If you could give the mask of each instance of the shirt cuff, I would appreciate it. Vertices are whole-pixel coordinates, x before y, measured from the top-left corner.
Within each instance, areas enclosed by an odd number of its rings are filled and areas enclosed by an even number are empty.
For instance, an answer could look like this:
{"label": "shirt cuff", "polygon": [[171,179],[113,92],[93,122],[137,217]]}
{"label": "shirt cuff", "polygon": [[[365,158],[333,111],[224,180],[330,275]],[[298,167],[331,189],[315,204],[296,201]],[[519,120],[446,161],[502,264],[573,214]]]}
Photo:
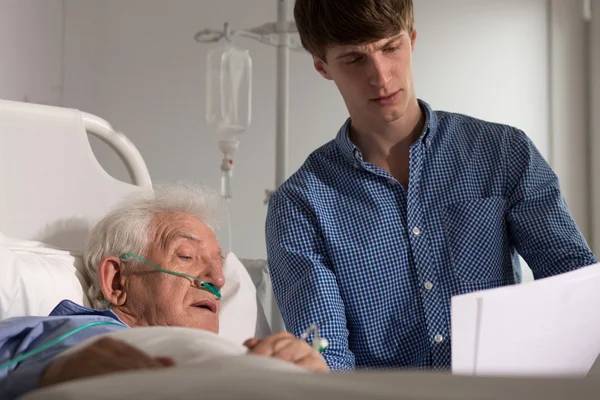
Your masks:
{"label": "shirt cuff", "polygon": [[12,400],[31,392],[39,388],[40,379],[48,364],[49,363],[30,363],[19,367],[7,374],[0,382],[0,399],[5,400]]}

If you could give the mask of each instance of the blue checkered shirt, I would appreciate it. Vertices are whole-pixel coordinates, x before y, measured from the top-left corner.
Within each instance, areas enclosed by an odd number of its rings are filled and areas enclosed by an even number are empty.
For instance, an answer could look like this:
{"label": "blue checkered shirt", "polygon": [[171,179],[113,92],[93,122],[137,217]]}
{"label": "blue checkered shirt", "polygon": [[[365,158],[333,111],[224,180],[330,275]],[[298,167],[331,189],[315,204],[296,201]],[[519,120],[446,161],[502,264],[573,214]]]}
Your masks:
{"label": "blue checkered shirt", "polygon": [[329,348],[322,354],[332,370],[360,368],[449,368],[451,364],[450,302],[452,296],[517,283],[520,279],[519,252],[531,268],[536,280],[595,263],[595,258],[571,216],[561,195],[557,177],[532,143],[522,131],[503,125],[486,122],[462,115],[432,110],[426,102],[418,101],[426,116],[426,124],[420,137],[410,148],[410,171],[408,191],[385,170],[364,161],[360,150],[348,139],[349,119],[341,128],[336,138],[311,154],[304,164],[271,198],[266,223],[268,259],[276,299],[288,330],[298,336],[312,323],[318,323],[321,336],[329,339]]}

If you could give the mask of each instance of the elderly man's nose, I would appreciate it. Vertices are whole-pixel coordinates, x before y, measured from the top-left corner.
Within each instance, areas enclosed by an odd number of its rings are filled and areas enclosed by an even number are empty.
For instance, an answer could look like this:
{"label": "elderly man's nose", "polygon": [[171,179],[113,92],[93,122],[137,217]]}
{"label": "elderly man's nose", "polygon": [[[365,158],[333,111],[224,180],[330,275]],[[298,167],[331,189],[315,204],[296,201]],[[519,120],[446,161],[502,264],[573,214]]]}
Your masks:
{"label": "elderly man's nose", "polygon": [[225,279],[221,267],[212,267],[208,272],[207,277],[208,282],[209,282],[219,289],[223,287],[225,283]]}
{"label": "elderly man's nose", "polygon": [[221,274],[215,282],[215,286],[221,290],[225,283],[225,279],[223,275]]}

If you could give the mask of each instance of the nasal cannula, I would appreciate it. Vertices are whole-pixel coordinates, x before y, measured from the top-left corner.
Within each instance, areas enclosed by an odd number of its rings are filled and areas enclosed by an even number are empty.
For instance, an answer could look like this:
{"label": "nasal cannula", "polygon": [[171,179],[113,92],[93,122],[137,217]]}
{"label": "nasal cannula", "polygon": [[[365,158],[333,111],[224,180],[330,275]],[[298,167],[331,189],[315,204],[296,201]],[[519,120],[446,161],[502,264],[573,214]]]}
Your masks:
{"label": "nasal cannula", "polygon": [[134,258],[145,263],[146,264],[156,270],[164,273],[191,279],[199,284],[201,288],[203,288],[210,292],[214,295],[220,300],[221,296],[219,289],[210,283],[202,281],[198,278],[188,274],[171,271],[161,268],[151,263],[138,255],[131,253],[126,253],[119,257],[122,261],[126,261],[129,258]]}

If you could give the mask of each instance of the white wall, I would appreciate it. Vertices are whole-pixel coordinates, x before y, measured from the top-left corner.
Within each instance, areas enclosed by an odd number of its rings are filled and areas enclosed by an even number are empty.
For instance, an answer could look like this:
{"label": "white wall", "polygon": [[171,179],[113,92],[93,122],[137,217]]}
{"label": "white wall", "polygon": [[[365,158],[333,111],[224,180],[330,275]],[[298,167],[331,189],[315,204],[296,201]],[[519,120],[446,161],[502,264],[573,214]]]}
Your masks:
{"label": "white wall", "polygon": [[62,31],[63,25],[62,0],[0,0],[0,98],[10,100],[54,104],[60,104],[62,51]]}
{"label": "white wall", "polygon": [[[67,0],[67,35],[69,39],[65,51],[66,80],[65,85],[65,105],[77,107],[84,103],[88,111],[100,114],[129,136],[142,152],[154,181],[172,181],[180,179],[199,181],[218,187],[220,156],[217,151],[217,136],[206,129],[204,121],[204,65],[209,46],[197,44],[192,38],[196,32],[207,27],[220,28],[226,19],[235,27],[251,27],[275,18],[274,0],[253,1],[253,7],[245,7],[243,12],[231,12],[250,2],[234,1],[135,1],[91,1]],[[275,49],[241,39],[239,45],[248,47],[254,59],[254,111],[252,127],[242,140],[233,181],[234,199],[230,207],[234,226],[234,251],[246,257],[264,257],[264,190],[272,186],[274,158],[274,86],[273,82]],[[101,162],[116,176],[124,178],[126,173],[117,159],[99,142],[94,144]],[[94,41],[82,40],[82,35]]]}
{"label": "white wall", "polygon": [[[593,17],[590,23],[590,39],[589,43],[591,79],[590,86],[590,104],[591,116],[590,124],[591,154],[600,155],[600,0],[592,0],[593,13]],[[592,237],[593,243],[593,248],[596,252],[600,252],[600,157],[591,157],[590,163],[591,167],[592,197],[591,198],[592,225],[593,231]]]}
{"label": "white wall", "polygon": [[[131,138],[143,154],[155,181],[194,180],[217,186],[219,182],[219,158],[216,136],[204,127],[204,65],[208,47],[195,43],[192,37],[198,30],[208,27],[219,28],[226,19],[234,28],[258,25],[276,18],[275,0],[180,0],[167,2],[160,0],[66,0],[65,105],[83,108],[107,119]],[[414,63],[418,94],[435,108],[471,114],[480,118],[512,124],[528,133],[544,154],[548,153],[547,5],[545,0],[415,0],[418,40]],[[264,189],[273,188],[274,172],[275,49],[243,38],[238,44],[250,50],[254,64],[254,110],[252,126],[243,138],[237,158],[233,184],[234,194],[231,210],[234,229],[234,249],[240,257],[265,257],[264,230]],[[348,115],[333,83],[323,80],[313,69],[308,54],[291,53],[290,171],[296,170],[310,152],[333,137]],[[125,171],[100,143],[93,143],[99,159],[113,175],[124,178]]]}
{"label": "white wall", "polygon": [[589,86],[587,60],[588,49],[586,24],[582,14],[582,1],[551,0],[551,26],[550,39],[552,51],[550,76],[551,82],[550,104],[551,116],[551,139],[552,145],[550,156],[554,170],[559,177],[563,194],[576,221],[586,237],[590,237],[591,231],[590,227],[588,150],[589,144],[588,120],[589,116],[587,91]]}
{"label": "white wall", "polygon": [[487,120],[508,124],[520,128],[528,134],[544,155],[548,155],[548,49],[547,2],[543,0],[453,0],[449,1],[415,0],[415,16],[418,35],[414,66],[418,95],[431,103],[434,108],[463,113]]}

